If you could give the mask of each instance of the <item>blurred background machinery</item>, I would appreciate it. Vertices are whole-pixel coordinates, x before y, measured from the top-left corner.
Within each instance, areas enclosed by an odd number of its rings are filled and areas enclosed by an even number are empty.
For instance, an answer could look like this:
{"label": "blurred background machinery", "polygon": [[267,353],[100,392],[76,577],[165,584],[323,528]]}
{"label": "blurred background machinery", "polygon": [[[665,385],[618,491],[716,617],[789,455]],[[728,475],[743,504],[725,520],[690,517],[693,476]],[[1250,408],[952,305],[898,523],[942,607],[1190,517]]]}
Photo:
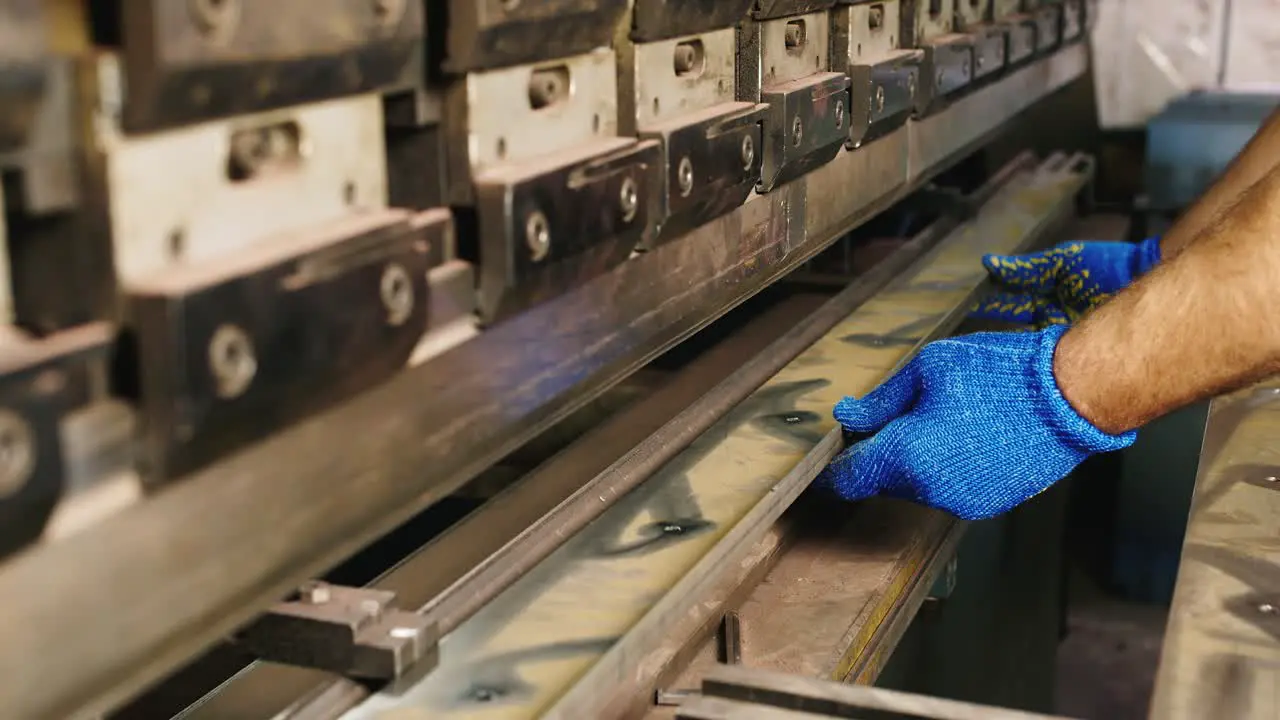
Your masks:
{"label": "blurred background machinery", "polygon": [[[1050,712],[1054,650],[1063,624],[1068,496],[1056,491],[1002,521],[971,527],[924,509],[883,500],[836,508],[803,492],[842,441],[828,411],[839,396],[867,391],[923,343],[957,330],[985,282],[978,255],[1027,249],[1067,236],[1128,238],[1132,205],[1117,201],[1097,117],[1136,118],[1102,61],[1134,18],[1117,3],[1076,0],[0,0],[0,595],[0,718],[716,717],[715,703],[743,700],[722,688],[786,682],[770,674],[721,677],[732,664]],[[1171,214],[1214,174],[1271,100],[1218,92],[1177,103],[1150,127],[1152,167],[1186,167],[1177,134],[1210,112],[1225,134],[1190,182],[1146,189]],[[988,632],[1019,638],[927,673],[956,628]],[[924,679],[963,677],[964,693]],[[958,674],[984,665],[1021,673]]]}

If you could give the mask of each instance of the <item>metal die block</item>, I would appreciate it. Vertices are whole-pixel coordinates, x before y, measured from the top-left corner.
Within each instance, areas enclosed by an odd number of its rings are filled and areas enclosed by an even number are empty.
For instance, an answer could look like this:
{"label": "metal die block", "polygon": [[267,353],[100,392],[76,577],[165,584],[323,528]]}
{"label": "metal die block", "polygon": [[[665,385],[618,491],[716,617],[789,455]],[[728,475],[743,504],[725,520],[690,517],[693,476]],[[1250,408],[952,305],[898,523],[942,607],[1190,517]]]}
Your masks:
{"label": "metal die block", "polygon": [[756,0],[752,12],[753,17],[758,20],[765,20],[818,12],[826,10],[836,5],[836,0]]}
{"label": "metal die block", "polygon": [[1062,4],[1062,43],[1071,42],[1081,37],[1086,21],[1085,15],[1086,11],[1084,0],[1065,0]]}
{"label": "metal die block", "polygon": [[1033,17],[1029,15],[1018,15],[1002,21],[998,24],[1005,29],[1006,45],[1005,57],[1007,67],[1012,67],[1023,64],[1036,56],[1037,27]]}
{"label": "metal die block", "polygon": [[479,175],[493,168],[540,159],[618,135],[618,92],[617,61],[613,50],[599,49],[588,53],[535,64],[469,73],[451,85],[445,99],[445,125],[451,205],[470,205],[473,201],[473,187]]}
{"label": "metal die block", "polygon": [[101,387],[115,334],[104,324],[91,324],[34,340],[10,325],[3,328],[0,339],[0,556],[7,555],[38,539],[69,486],[62,425],[68,417],[93,399],[94,378]]}
{"label": "metal die block", "polygon": [[236,0],[178,2],[173,0],[131,0],[123,4],[125,92],[123,124],[128,132],[141,132],[357,94],[420,85],[424,76],[424,34],[423,3],[410,0],[283,0],[267,3]]}
{"label": "metal die block", "polygon": [[827,12],[810,14],[760,22],[755,25],[759,31],[759,52],[762,88],[803,78],[830,70],[831,40],[831,20]]}
{"label": "metal die block", "polygon": [[872,141],[902,126],[916,109],[916,96],[919,91],[921,65],[924,54],[922,50],[898,50],[872,63],[852,66],[849,70],[851,82],[851,108],[848,147],[855,148]]}
{"label": "metal die block", "polygon": [[661,205],[658,237],[663,239],[682,234],[740,206],[750,194],[760,176],[763,121],[767,105],[742,102],[729,102],[673,120],[643,128],[641,137],[660,141],[663,154],[663,184],[659,191]]}
{"label": "metal die block", "polygon": [[611,45],[617,24],[629,5],[628,0],[558,0],[551,2],[532,0],[443,0],[426,4],[448,12],[445,69],[458,74],[528,63],[587,52],[593,48]]}
{"label": "metal die block", "polygon": [[833,12],[832,31],[832,69],[838,71],[866,62],[881,58],[900,48],[901,10],[901,0],[842,6]]}
{"label": "metal die block", "polygon": [[921,48],[924,52],[921,71],[922,84],[917,96],[916,114],[922,116],[936,111],[945,105],[948,98],[966,89],[973,81],[974,37],[966,34],[951,34],[925,43]]}
{"label": "metal die block", "polygon": [[1038,54],[1047,53],[1055,49],[1061,44],[1063,25],[1063,6],[1056,4],[1050,4],[1039,7],[1032,14],[1036,27],[1036,50]]}
{"label": "metal die block", "polygon": [[967,2],[967,0],[913,0],[914,11],[903,18],[904,34],[909,45],[918,48],[928,42],[955,32],[957,21],[956,2]]}
{"label": "metal die block", "polygon": [[436,662],[438,637],[435,624],[419,614],[399,609],[393,605],[394,592],[331,585],[317,582],[303,587],[293,597],[276,605],[240,632],[236,639],[259,658],[272,662],[324,670],[348,676],[378,680],[394,680],[412,669],[416,672],[431,669]]}
{"label": "metal die block", "polygon": [[626,69],[630,76],[631,91],[623,101],[622,114],[634,118],[634,124],[641,129],[654,124],[668,122],[683,115],[734,100],[737,53],[735,30],[731,28],[721,30],[631,46]]}
{"label": "metal die block", "polygon": [[416,216],[402,209],[362,213],[272,238],[270,242],[216,261],[173,268],[127,287],[127,316],[135,342],[148,482],[164,482],[383,380],[404,368],[427,326],[429,297],[427,279],[429,269],[442,261],[453,243],[451,214],[441,209]]}
{"label": "metal die block", "polygon": [[848,138],[850,77],[842,73],[819,73],[813,76],[765,87],[762,92],[762,100],[770,107],[766,124],[759,191],[766,192],[781,184],[833,159]]}
{"label": "metal die block", "polygon": [[997,75],[1006,67],[1007,33],[1003,27],[990,25],[971,27],[968,33],[973,39],[973,65],[972,74],[974,81],[983,80]]}
{"label": "metal die block", "polygon": [[49,32],[45,24],[44,0],[0,0],[0,154],[15,151],[26,145],[35,125],[47,82],[45,61],[48,50],[47,40]]}
{"label": "metal die block", "polygon": [[108,132],[98,140],[105,157],[105,183],[116,272],[122,284],[150,277],[168,267],[202,263],[229,253],[251,250],[261,239],[297,228],[338,219],[364,208],[386,207],[386,170],[381,102],[377,96],[359,96],[132,138]]}
{"label": "metal die block", "polygon": [[491,323],[564,291],[621,263],[653,230],[661,184],[662,152],[658,141],[611,138],[532,161],[514,163],[484,171],[476,180],[476,210],[479,233],[479,307],[482,321]]}
{"label": "metal die block", "polygon": [[637,42],[648,42],[733,27],[750,13],[756,0],[635,0],[632,25],[632,39]]}
{"label": "metal die block", "polygon": [[993,8],[993,0],[953,0],[955,4],[955,21],[957,29],[966,29],[989,22],[992,18]]}

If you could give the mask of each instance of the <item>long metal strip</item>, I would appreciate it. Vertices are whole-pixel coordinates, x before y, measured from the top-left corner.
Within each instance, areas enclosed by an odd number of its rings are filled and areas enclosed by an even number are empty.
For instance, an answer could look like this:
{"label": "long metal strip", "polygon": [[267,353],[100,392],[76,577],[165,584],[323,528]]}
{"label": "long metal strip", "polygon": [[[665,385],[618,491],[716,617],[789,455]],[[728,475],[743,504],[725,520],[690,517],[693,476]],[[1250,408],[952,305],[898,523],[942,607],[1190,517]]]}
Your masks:
{"label": "long metal strip", "polygon": [[1070,208],[1082,175],[1072,161],[1059,157],[1035,171],[1019,174],[989,202],[982,212],[796,359],[655,474],[444,639],[440,665],[418,685],[375,696],[344,718],[408,717],[565,718],[599,717],[615,686],[624,682],[641,647],[664,633],[664,625],[697,596],[697,590],[764,532],[840,446],[829,409],[843,394],[866,392],[903,360],[920,342],[952,329],[986,275],[975,259],[985,252],[1014,252]]}
{"label": "long metal strip", "polygon": [[1211,406],[1166,634],[1149,717],[1161,720],[1197,720],[1202,718],[1267,719],[1280,717],[1280,444],[1280,383],[1272,382],[1215,400]]}
{"label": "long metal strip", "polygon": [[[78,534],[32,548],[0,567],[0,594],[8,599],[0,624],[1,705],[18,717],[88,717],[114,706],[231,631],[303,580],[324,571],[442,497],[653,357],[811,257],[848,229],[898,200],[1036,101],[1085,73],[1087,50],[1077,44],[1026,67],[923,122],[841,155],[817,172],[751,201],[737,210],[509,322],[328,412],[281,432]],[[49,642],[64,635],[78,638],[75,644]]]}

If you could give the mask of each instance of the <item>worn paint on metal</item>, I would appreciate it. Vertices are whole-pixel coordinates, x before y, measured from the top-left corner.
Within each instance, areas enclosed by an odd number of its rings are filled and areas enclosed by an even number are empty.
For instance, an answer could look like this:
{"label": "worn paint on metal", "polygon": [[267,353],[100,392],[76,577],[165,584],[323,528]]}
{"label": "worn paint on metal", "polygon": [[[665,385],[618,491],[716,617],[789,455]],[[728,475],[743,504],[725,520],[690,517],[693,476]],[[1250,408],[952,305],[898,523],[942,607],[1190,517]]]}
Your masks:
{"label": "worn paint on metal", "polygon": [[880,294],[853,313],[649,479],[621,500],[441,642],[441,663],[423,682],[399,693],[380,693],[344,716],[347,720],[469,717],[502,720],[539,717],[592,668],[719,540],[776,486],[834,426],[830,409],[843,395],[867,393],[967,304],[986,276],[977,258],[985,252],[1014,252],[1080,189],[1082,176],[1061,164],[1018,174],[995,195],[976,220],[958,229]]}

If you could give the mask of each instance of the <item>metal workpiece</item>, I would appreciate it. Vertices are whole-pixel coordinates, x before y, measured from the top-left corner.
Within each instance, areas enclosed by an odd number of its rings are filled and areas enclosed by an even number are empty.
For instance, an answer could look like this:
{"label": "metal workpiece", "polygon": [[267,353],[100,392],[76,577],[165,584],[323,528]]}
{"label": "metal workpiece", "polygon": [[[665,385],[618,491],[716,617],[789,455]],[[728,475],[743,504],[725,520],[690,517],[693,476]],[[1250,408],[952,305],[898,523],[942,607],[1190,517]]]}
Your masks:
{"label": "metal workpiece", "polygon": [[1280,447],[1274,442],[1280,427],[1280,386],[1268,382],[1214,400],[1210,407],[1170,612],[1152,699],[1150,717],[1173,720],[1213,717],[1259,720],[1280,716],[1280,699],[1274,690],[1280,683],[1280,552],[1274,540],[1280,532]]}
{"label": "metal workpiece", "polygon": [[682,705],[676,716],[680,720],[732,720],[742,718],[757,720],[819,720],[823,718],[852,718],[880,714],[936,720],[1065,720],[1065,718],[870,687],[757,669],[727,666],[713,671],[703,680],[702,695]]}
{"label": "metal workpiece", "polygon": [[901,3],[897,0],[882,3],[841,6],[833,11],[832,38],[832,69],[850,76],[850,117],[847,147],[854,148],[871,141],[903,125],[913,112],[920,81],[920,65],[923,59],[923,51],[900,49],[899,38]]}
{"label": "metal workpiece", "polygon": [[[32,121],[20,143],[7,151],[0,147],[0,170],[13,177],[5,186],[13,192],[10,201],[13,211],[28,217],[44,217],[76,209],[82,198],[80,155],[81,146],[74,62],[64,57],[48,57],[41,62],[41,91],[28,109],[25,100],[5,99],[0,88],[0,135],[6,132],[4,126],[14,129],[20,120],[10,114],[32,112]],[[7,83],[3,61],[0,57],[0,87]],[[20,68],[14,81],[22,83]]]}
{"label": "metal workpiece", "polygon": [[[963,317],[987,273],[972,259],[984,252],[1016,252],[1026,247],[1072,211],[1082,179],[1061,157],[1038,170],[1013,173],[972,221],[956,228],[933,249],[832,328],[631,491],[615,500],[593,521],[442,639],[441,664],[417,685],[376,695],[343,716],[347,720],[375,718],[394,709],[438,718],[461,717],[500,705],[506,718],[616,717],[653,698],[634,676],[657,670],[649,655],[666,640],[674,623],[706,598],[703,591],[735,566],[840,448],[841,436],[829,408],[845,394],[860,395],[876,385],[925,342],[950,332]],[[579,601],[587,587],[593,596],[589,606]]]}
{"label": "metal workpiece", "polygon": [[236,641],[261,660],[328,671],[351,677],[385,681],[397,679],[409,672],[425,672],[436,661],[438,636],[432,623],[417,613],[401,609],[394,604],[396,593],[360,588],[354,588],[314,581],[304,585],[288,599],[275,605],[236,635]]}
{"label": "metal workpiece", "polygon": [[821,12],[833,7],[838,0],[756,0],[752,9],[752,17],[758,20],[767,20]]}
{"label": "metal workpiece", "polygon": [[[124,135],[107,123],[100,123],[94,162],[90,164],[106,197],[93,199],[107,209],[115,275],[124,287],[168,269],[207,262],[237,252],[253,251],[279,234],[336,220],[367,209],[387,206],[386,170],[381,99],[375,95],[365,95],[195,125],[142,136]],[[99,76],[105,83],[114,71],[109,56],[98,65]]]}
{"label": "metal workpiece", "polygon": [[921,44],[922,57],[920,67],[921,84],[916,95],[915,116],[922,117],[934,113],[946,105],[949,100],[967,90],[974,81],[975,49],[975,35],[954,33],[937,37]]}
{"label": "metal workpiece", "polygon": [[542,162],[528,161],[486,171],[477,177],[475,210],[478,222],[478,309],[483,322],[493,323],[567,290],[622,263],[654,230],[661,190],[662,151],[657,141],[616,138],[586,145],[575,152],[565,151],[547,158]]}
{"label": "metal workpiece", "polygon": [[171,0],[138,0],[121,10],[122,124],[127,132],[138,133],[363,93],[417,87],[424,79],[424,3],[411,0],[286,0],[264,4],[240,0],[175,2]]}
{"label": "metal workpiece", "polygon": [[40,537],[59,503],[73,491],[65,444],[66,421],[75,411],[101,400],[114,333],[108,326],[95,324],[36,339],[11,326],[0,327],[0,557],[11,554]]}
{"label": "metal workpiece", "polygon": [[428,271],[446,261],[445,250],[452,244],[452,218],[447,210],[428,211],[421,219],[406,210],[382,210],[297,230],[266,239],[261,246],[213,261],[166,270],[150,278],[135,280],[126,289],[126,316],[136,350],[136,376],[142,414],[144,479],[153,484],[164,483],[402,371],[428,327]]}
{"label": "metal workpiece", "polygon": [[581,53],[611,44],[617,27],[629,6],[629,0],[558,0],[551,2],[536,0],[441,0],[426,3],[433,37],[445,37],[444,69],[450,73],[460,74],[530,63]]}
{"label": "metal workpiece", "polygon": [[[241,626],[309,577],[316,577],[458,487],[682,338],[806,261],[841,235],[906,195],[944,167],[970,153],[1015,115],[1087,71],[1087,54],[1078,43],[1006,76],[924,120],[909,124],[741,207],[523,314],[346,401],[247,446],[139,503],[54,542],[37,543],[0,566],[0,594],[8,602],[0,620],[0,665],[9,681],[0,685],[0,705],[15,717],[75,717],[105,713]],[[537,657],[538,646],[521,643],[503,661]],[[571,606],[590,617],[596,604],[582,604],[580,587]],[[575,638],[545,654],[576,652]],[[50,637],[77,637],[75,644],[49,643]],[[102,607],[113,607],[112,623],[102,623]],[[980,248],[963,250],[968,265]],[[468,676],[511,680],[507,674]]]}
{"label": "metal workpiece", "polygon": [[37,118],[47,85],[47,72],[49,29],[46,24],[44,0],[0,0],[0,157],[26,146],[37,125]]}
{"label": "metal workpiece", "polygon": [[632,24],[631,37],[636,42],[649,42],[734,27],[749,14],[757,0],[635,0],[632,12]]}

